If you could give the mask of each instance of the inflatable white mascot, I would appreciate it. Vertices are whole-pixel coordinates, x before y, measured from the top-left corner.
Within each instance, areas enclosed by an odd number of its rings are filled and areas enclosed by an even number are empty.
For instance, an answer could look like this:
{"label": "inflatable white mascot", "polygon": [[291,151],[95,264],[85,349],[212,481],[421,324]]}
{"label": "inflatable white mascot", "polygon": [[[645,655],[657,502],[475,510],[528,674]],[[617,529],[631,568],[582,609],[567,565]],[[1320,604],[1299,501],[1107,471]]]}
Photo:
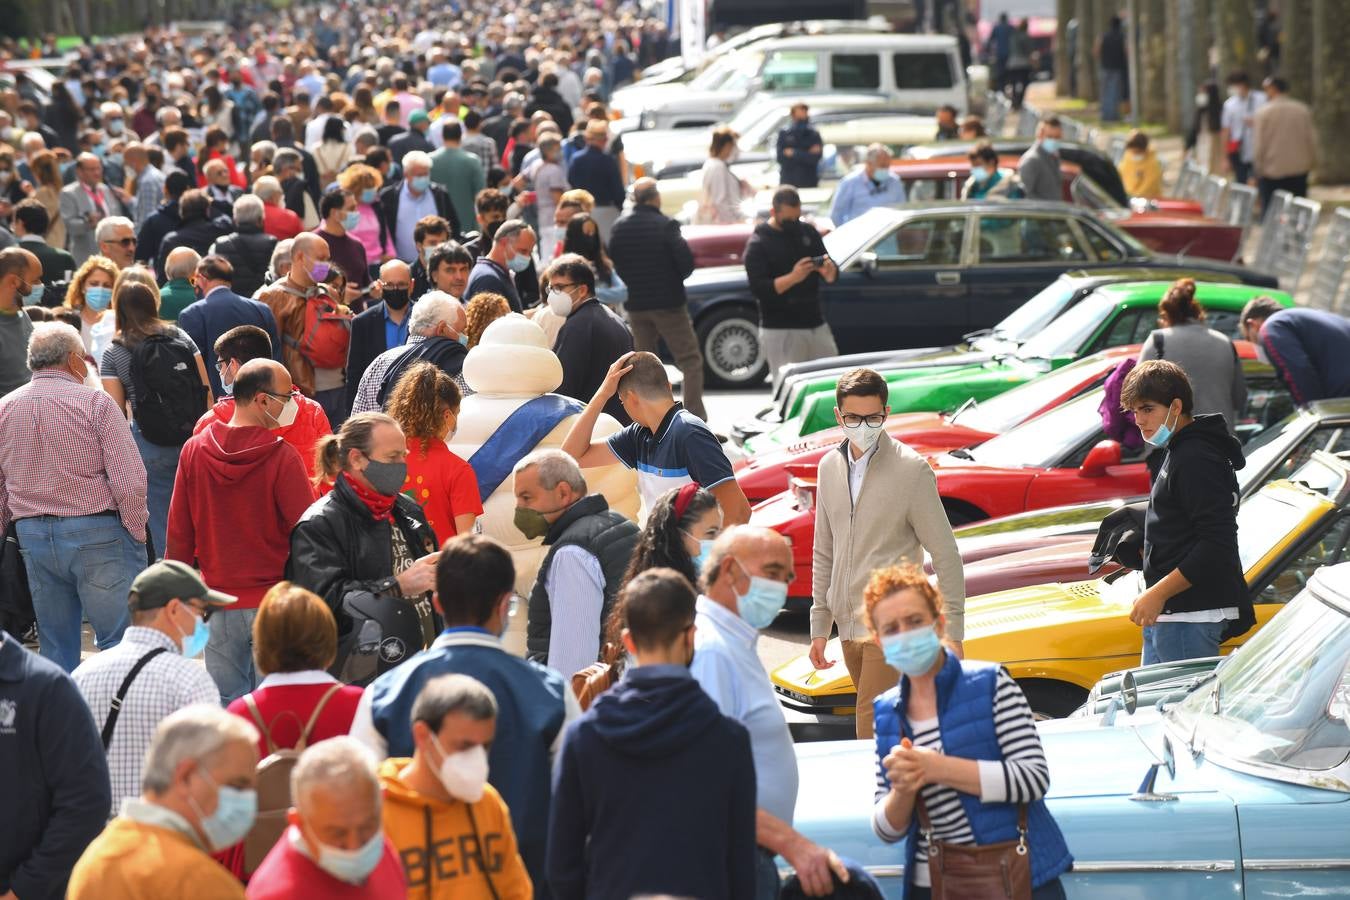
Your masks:
{"label": "inflatable white mascot", "polygon": [[[562,367],[540,326],[514,312],[491,323],[464,361],[463,376],[474,393],[463,400],[450,450],[473,464],[484,498],[484,513],[477,523],[480,531],[504,543],[512,552],[517,574],[516,591],[528,598],[545,551],[541,539],[526,539],[513,523],[515,504],[511,472],[516,462],[536,448],[560,448],[584,404],[550,393],[562,383]],[[604,493],[610,507],[635,520],[640,501],[634,472],[618,464],[584,471],[589,491]],[[525,611],[523,602],[510,626],[506,646],[512,653],[524,654]],[[601,414],[593,435],[600,440],[622,428],[614,418]]]}

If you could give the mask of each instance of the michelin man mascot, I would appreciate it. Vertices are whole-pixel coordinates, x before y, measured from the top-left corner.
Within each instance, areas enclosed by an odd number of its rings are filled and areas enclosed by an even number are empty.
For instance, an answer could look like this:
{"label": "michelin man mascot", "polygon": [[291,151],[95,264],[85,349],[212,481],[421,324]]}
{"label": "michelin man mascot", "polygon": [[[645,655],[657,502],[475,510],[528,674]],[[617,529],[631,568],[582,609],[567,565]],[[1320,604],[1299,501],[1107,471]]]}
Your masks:
{"label": "michelin man mascot", "polygon": [[[560,361],[550,348],[544,330],[524,316],[512,313],[491,323],[463,362],[463,377],[475,393],[464,398],[450,450],[470,462],[477,476],[485,513],[478,519],[478,530],[504,543],[512,553],[516,568],[516,591],[523,597],[528,597],[545,552],[541,539],[527,539],[513,524],[515,505],[512,471],[517,462],[535,449],[560,447],[585,404],[550,392],[561,384],[563,375]],[[617,464],[584,470],[589,491],[603,493],[611,508],[635,520],[640,502],[634,471]],[[522,607],[511,623],[506,647],[511,651],[523,655],[524,611]],[[622,429],[618,421],[607,415],[601,415],[594,434],[598,440]]]}

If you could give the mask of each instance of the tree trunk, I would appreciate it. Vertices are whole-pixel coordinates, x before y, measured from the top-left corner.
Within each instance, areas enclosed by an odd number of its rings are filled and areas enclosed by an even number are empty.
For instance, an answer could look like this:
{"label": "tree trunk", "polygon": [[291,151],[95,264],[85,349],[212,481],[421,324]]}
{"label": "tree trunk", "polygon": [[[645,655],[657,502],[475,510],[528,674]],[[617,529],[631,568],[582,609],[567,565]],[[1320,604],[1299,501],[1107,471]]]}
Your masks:
{"label": "tree trunk", "polygon": [[1282,24],[1281,33],[1280,73],[1289,83],[1291,95],[1310,104],[1314,96],[1313,76],[1315,67],[1317,36],[1314,32],[1313,22],[1314,0],[1283,0],[1280,11]]}
{"label": "tree trunk", "polygon": [[1072,95],[1071,84],[1073,80],[1070,67],[1075,64],[1070,53],[1068,30],[1068,23],[1077,10],[1075,0],[1057,0],[1056,4],[1057,24],[1054,63],[1056,87],[1056,94],[1061,97],[1068,97]]}
{"label": "tree trunk", "polygon": [[1096,11],[1100,0],[1076,0],[1078,27],[1077,43],[1078,47],[1077,84],[1077,96],[1082,99],[1092,101],[1098,99],[1098,86],[1096,48],[1104,23],[1097,20]]}
{"label": "tree trunk", "polygon": [[1254,87],[1259,85],[1261,78],[1256,69],[1255,26],[1251,0],[1214,0],[1214,25],[1220,56],[1220,76],[1222,80],[1230,72],[1244,71],[1253,79]]}
{"label": "tree trunk", "polygon": [[1319,162],[1316,170],[1318,183],[1337,184],[1350,182],[1350,156],[1344,152],[1350,138],[1350,51],[1350,16],[1345,12],[1343,0],[1314,0],[1313,28],[1317,36],[1317,48],[1314,76],[1314,94],[1312,106],[1319,137]]}
{"label": "tree trunk", "polygon": [[1139,99],[1141,121],[1161,124],[1167,117],[1166,101],[1168,77],[1167,73],[1166,46],[1167,19],[1165,5],[1166,0],[1135,0],[1139,17],[1138,40],[1139,88],[1142,95]]}

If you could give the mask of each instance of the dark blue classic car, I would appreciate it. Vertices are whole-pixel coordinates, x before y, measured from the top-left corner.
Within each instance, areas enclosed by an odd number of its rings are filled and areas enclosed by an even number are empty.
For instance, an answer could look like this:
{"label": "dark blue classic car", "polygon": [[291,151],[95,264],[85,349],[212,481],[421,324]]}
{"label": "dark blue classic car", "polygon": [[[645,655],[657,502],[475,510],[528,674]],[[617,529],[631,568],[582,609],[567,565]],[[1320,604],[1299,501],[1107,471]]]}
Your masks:
{"label": "dark blue classic car", "polygon": [[[836,283],[821,288],[825,314],[843,354],[956,344],[969,332],[992,327],[1069,269],[1176,267],[1178,258],[1156,256],[1133,238],[1082,209],[1058,203],[988,201],[935,203],[875,209],[827,234],[824,245],[840,270]],[[711,384],[725,386],[756,385],[767,373],[767,363],[758,339],[758,314],[742,266],[699,269],[686,281],[690,312],[700,339]],[[1238,275],[1242,281],[1262,283],[1250,270],[1228,264],[1187,258],[1186,268]]]}

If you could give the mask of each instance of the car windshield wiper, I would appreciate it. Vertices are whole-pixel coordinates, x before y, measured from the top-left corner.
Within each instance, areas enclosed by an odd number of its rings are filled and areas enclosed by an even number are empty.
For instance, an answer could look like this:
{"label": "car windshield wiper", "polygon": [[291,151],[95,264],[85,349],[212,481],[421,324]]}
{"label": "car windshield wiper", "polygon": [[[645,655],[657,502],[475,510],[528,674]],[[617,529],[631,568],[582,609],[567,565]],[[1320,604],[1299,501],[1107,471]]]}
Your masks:
{"label": "car windshield wiper", "polygon": [[965,412],[970,409],[977,407],[977,400],[973,397],[969,397],[954,411],[948,415],[948,422],[953,423]]}

